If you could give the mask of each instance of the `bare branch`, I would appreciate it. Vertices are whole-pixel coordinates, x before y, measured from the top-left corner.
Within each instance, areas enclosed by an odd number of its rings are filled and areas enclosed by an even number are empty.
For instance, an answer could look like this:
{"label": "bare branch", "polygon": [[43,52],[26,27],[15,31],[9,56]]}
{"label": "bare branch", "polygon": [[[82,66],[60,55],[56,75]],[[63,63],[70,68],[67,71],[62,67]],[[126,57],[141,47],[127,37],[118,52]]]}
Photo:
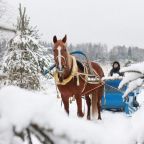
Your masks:
{"label": "bare branch", "polygon": [[0,30],[7,31],[11,32],[16,33],[16,30],[14,29],[3,26],[0,26]]}
{"label": "bare branch", "polygon": [[28,136],[29,144],[33,144],[32,141],[30,132],[29,128],[26,129]]}
{"label": "bare branch", "polygon": [[54,143],[48,135],[44,133],[44,132],[41,128],[34,124],[30,125],[37,131],[48,141],[49,141],[50,144],[54,144]]}

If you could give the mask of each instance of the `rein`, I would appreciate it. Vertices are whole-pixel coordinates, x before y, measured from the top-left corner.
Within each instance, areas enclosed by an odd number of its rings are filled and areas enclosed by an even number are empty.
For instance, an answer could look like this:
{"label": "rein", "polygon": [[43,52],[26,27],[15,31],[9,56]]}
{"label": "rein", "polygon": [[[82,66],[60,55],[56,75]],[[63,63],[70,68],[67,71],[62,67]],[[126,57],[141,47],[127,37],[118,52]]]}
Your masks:
{"label": "rein", "polygon": [[[84,53],[81,51],[74,51],[69,53],[71,54],[69,55],[73,55],[78,54],[83,55],[86,59],[86,60],[89,65],[89,62],[88,58],[85,53]],[[56,66],[56,64],[51,65],[48,69],[48,70],[45,71],[44,74],[45,75],[55,68]],[[65,61],[67,60],[65,59],[64,57]],[[91,66],[89,66],[89,67],[90,67]]]}
{"label": "rein", "polygon": [[56,59],[58,59],[60,57],[63,59],[64,59],[64,63],[66,64],[66,58],[64,56],[57,56]]}
{"label": "rein", "polygon": [[[83,88],[81,92],[81,94],[86,94],[104,85],[104,83],[105,82],[101,81],[95,83],[91,83],[87,81],[86,80],[84,77],[81,76],[83,75],[87,77],[92,74],[87,74],[89,73],[88,72],[87,68],[85,68],[87,71],[86,75],[85,73],[78,73],[81,75],[79,75],[82,80],[85,81],[84,87]],[[99,84],[101,85],[99,85],[88,91],[84,93],[83,93],[85,89],[87,84]],[[97,73],[96,74],[99,76]],[[92,76],[93,76],[94,75],[92,75]],[[101,83],[102,84],[100,84],[100,83]]]}

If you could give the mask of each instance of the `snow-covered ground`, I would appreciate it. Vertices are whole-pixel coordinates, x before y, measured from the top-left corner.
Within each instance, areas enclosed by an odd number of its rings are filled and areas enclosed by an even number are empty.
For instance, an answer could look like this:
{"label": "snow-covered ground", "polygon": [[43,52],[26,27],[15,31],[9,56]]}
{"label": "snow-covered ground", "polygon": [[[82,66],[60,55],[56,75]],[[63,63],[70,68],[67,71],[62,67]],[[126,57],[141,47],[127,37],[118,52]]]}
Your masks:
{"label": "snow-covered ground", "polygon": [[61,108],[61,99],[57,99],[54,83],[50,82],[48,83],[49,87],[46,93],[27,91],[14,86],[5,87],[0,90],[0,113],[1,117],[0,122],[0,144],[17,144],[16,140],[21,144],[22,142],[15,137],[13,137],[12,128],[14,125],[18,132],[22,130],[32,123],[34,123],[46,128],[53,129],[54,136],[59,137],[65,136],[66,138],[57,141],[56,137],[55,141],[56,144],[62,144],[66,143],[67,144],[75,142],[84,142],[87,144],[135,144],[136,142],[140,143],[144,142],[144,124],[143,126],[144,118],[144,104],[143,106],[144,98],[144,91],[138,96],[138,100],[141,104],[140,109],[134,113],[132,117],[128,117],[123,113],[116,113],[105,111],[102,112],[102,121],[95,120],[91,121],[87,121],[86,118],[78,118],[72,113],[76,113],[76,105],[74,101],[70,107],[71,111],[71,115],[68,117],[65,113],[62,105]]}

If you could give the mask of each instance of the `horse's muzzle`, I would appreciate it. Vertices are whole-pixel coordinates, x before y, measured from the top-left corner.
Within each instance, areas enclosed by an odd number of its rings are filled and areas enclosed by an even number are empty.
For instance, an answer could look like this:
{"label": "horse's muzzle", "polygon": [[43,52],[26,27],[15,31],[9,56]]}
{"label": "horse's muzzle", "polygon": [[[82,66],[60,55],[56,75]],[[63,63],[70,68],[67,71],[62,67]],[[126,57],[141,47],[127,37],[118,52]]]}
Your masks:
{"label": "horse's muzzle", "polygon": [[59,74],[62,74],[64,71],[64,67],[60,68],[57,66],[56,69]]}
{"label": "horse's muzzle", "polygon": [[58,77],[60,82],[63,82],[63,73],[58,73]]}

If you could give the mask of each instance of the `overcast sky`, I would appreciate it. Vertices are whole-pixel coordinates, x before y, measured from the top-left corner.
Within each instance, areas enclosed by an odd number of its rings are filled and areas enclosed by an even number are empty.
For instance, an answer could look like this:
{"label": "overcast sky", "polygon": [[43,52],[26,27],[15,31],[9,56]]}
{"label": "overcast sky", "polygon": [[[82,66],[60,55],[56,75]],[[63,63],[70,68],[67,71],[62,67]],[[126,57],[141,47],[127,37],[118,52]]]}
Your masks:
{"label": "overcast sky", "polygon": [[91,42],[96,43],[101,42],[107,44],[110,48],[114,45],[119,45],[138,46],[144,49],[144,0],[7,0],[9,4],[10,4],[14,7],[18,7],[18,3],[21,2],[27,7],[27,14],[31,17],[32,25],[37,25],[41,33],[43,33],[43,38],[49,42],[52,41],[53,35],[57,35],[60,39],[64,34],[68,34],[68,42],[70,43]]}

